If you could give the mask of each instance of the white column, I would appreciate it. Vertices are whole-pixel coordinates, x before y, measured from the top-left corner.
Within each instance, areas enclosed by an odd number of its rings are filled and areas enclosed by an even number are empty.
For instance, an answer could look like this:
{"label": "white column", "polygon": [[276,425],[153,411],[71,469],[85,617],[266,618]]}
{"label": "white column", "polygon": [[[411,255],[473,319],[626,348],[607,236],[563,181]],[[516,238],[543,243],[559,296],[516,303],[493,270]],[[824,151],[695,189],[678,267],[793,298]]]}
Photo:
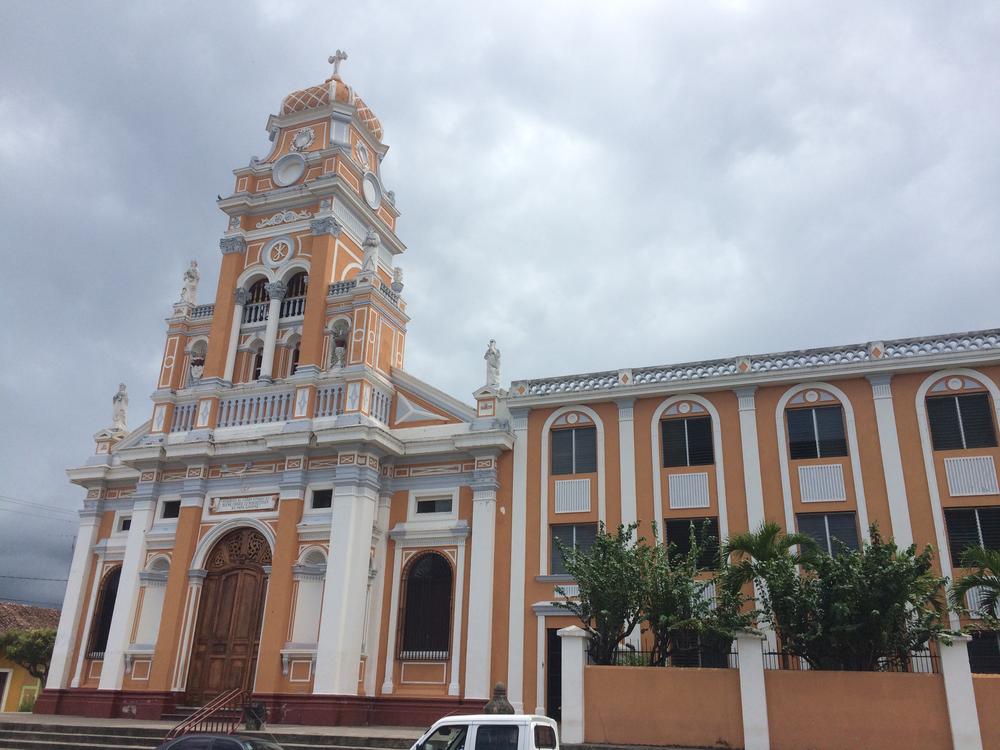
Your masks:
{"label": "white column", "polygon": [[464,610],[465,558],[465,545],[464,541],[458,545],[456,565],[457,574],[455,581],[454,606],[451,645],[451,673],[448,694],[452,696],[459,696],[459,678],[461,673],[462,617]]}
{"label": "white column", "polygon": [[890,382],[892,376],[888,374],[868,375],[872,387],[878,435],[885,478],[893,539],[903,549],[913,543],[913,536],[908,506]]}
{"label": "white column", "polygon": [[227,352],[225,369],[223,379],[228,382],[232,382],[234,374],[236,356],[239,342],[239,334],[242,323],[243,312],[248,296],[247,290],[239,287],[235,292],[235,302],[234,315],[232,323]]}
{"label": "white column", "polygon": [[754,394],[756,390],[756,386],[735,389],[738,401],[745,490],[748,518],[748,527],[750,531],[756,530],[765,520],[763,497]]}
{"label": "white column", "polygon": [[193,569],[188,572],[188,588],[185,601],[185,612],[182,627],[182,635],[172,683],[172,691],[177,692],[184,692],[186,685],[194,635],[194,630],[197,622],[204,581],[207,576],[207,571],[203,569]]}
{"label": "white column", "polygon": [[317,694],[357,695],[364,624],[360,615],[364,610],[367,586],[372,533],[377,497],[377,474],[369,468],[356,468],[356,475],[335,485],[332,507],[330,540],[313,692]]}
{"label": "white column", "polygon": [[584,673],[586,662],[587,632],[577,626],[570,626],[557,631],[561,639],[562,658],[561,673],[562,706],[561,735],[560,739],[562,744],[582,744],[585,738],[585,716]]}
{"label": "white column", "polygon": [[[83,625],[80,618],[83,612],[85,580],[88,570],[92,547],[96,540],[100,515],[96,509],[88,508],[80,512],[80,523],[76,540],[56,637],[46,683],[48,689],[66,688],[71,669],[72,647],[77,634]],[[100,571],[96,571],[98,580]]]}
{"label": "white column", "polygon": [[618,406],[618,422],[619,428],[621,515],[622,522],[625,526],[638,520],[637,511],[633,409],[635,399],[621,399],[616,402]]}
{"label": "white column", "polygon": [[280,311],[281,302],[286,292],[286,285],[280,281],[265,285],[270,299],[266,326],[260,374],[260,380],[271,380],[273,365]]}
{"label": "white column", "polygon": [[491,470],[482,480],[477,480],[473,487],[473,512],[472,523],[467,646],[465,680],[465,698],[488,699],[490,695],[491,657],[493,620],[493,597],[497,483],[495,470]]}
{"label": "white column", "polygon": [[402,547],[397,540],[394,546],[394,555],[392,575],[393,586],[391,593],[389,617],[389,627],[387,635],[387,646],[384,677],[382,688],[382,694],[392,694],[394,687],[393,681],[396,649],[396,640],[399,606],[399,599],[402,558]]}
{"label": "white column", "polygon": [[87,648],[90,642],[90,633],[93,622],[96,602],[103,577],[104,565],[104,553],[98,553],[94,562],[94,581],[91,587],[91,592],[82,625],[82,630],[79,651],[74,669],[74,674],[69,687],[78,688],[83,678],[83,669],[87,652]]}
{"label": "white column", "polygon": [[770,750],[770,745],[766,695],[761,644],[761,635],[741,631],[736,638],[739,668],[739,679],[743,722],[744,750]]}
{"label": "white column", "polygon": [[364,681],[365,694],[371,696],[376,694],[377,667],[382,617],[382,606],[384,595],[384,588],[387,577],[386,569],[389,515],[391,504],[391,493],[384,491],[380,494],[377,512],[376,530],[377,536],[375,556],[375,577],[371,582],[370,610],[368,632],[366,636],[366,667]]}
{"label": "white column", "polygon": [[523,688],[525,585],[527,474],[528,410],[511,410],[514,434],[511,521],[511,550],[508,640],[508,698],[517,713],[523,712]]}
{"label": "white column", "polygon": [[969,636],[958,636],[953,638],[951,646],[938,641],[941,670],[944,682],[954,750],[982,750],[983,746],[973,681],[968,654]]}
{"label": "white column", "polygon": [[131,627],[134,619],[140,585],[139,573],[144,567],[146,533],[152,521],[156,502],[151,498],[143,498],[134,502],[130,529],[128,533],[116,598],[99,685],[100,690],[121,690],[125,667],[124,656],[130,643]]}

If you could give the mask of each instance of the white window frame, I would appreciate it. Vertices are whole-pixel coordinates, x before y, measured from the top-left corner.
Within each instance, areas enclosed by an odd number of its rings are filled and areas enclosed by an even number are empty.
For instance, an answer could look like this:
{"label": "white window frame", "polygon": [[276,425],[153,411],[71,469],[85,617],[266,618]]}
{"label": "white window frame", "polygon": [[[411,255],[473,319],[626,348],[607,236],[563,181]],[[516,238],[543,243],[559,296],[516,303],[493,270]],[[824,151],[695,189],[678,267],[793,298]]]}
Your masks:
{"label": "white window frame", "polygon": [[331,508],[313,508],[313,496],[316,491],[330,490],[332,494],[334,490],[334,485],[332,481],[330,482],[323,482],[307,485],[305,496],[305,503],[304,514],[328,514],[332,513],[332,505],[333,499],[331,495]]}
{"label": "white window frame", "polygon": [[3,689],[0,693],[0,712],[5,711],[5,706],[9,693],[11,684],[13,680],[13,668],[0,668],[0,673],[5,673],[7,676],[5,683],[4,681]]}
{"label": "white window frame", "polygon": [[[407,523],[421,523],[458,520],[459,490],[456,486],[452,488],[410,490],[408,500],[408,508]],[[447,512],[423,513],[417,514],[417,502],[423,500],[442,499],[448,496],[451,500],[451,509]]]}
{"label": "white window frame", "polygon": [[175,518],[165,518],[163,515],[166,502],[174,501],[181,502],[181,508],[183,508],[183,503],[180,495],[163,495],[158,498],[157,503],[154,523],[161,525],[176,525],[179,519],[179,515]]}
{"label": "white window frame", "polygon": [[114,536],[127,536],[130,530],[123,530],[121,527],[124,520],[132,521],[133,515],[131,512],[117,511],[116,512],[112,534]]}

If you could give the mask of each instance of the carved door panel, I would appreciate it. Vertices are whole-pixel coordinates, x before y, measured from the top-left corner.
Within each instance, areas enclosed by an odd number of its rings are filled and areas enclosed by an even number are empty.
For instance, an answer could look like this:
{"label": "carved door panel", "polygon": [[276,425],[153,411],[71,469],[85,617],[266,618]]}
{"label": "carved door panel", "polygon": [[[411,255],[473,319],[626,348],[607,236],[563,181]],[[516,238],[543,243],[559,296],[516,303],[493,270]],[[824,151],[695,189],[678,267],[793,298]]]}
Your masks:
{"label": "carved door panel", "polygon": [[256,667],[266,588],[266,577],[262,565],[270,563],[270,551],[263,537],[251,529],[240,529],[224,537],[209,556],[208,573],[203,586],[197,629],[193,647],[187,693],[189,705],[201,705],[220,693],[237,688],[252,689]]}

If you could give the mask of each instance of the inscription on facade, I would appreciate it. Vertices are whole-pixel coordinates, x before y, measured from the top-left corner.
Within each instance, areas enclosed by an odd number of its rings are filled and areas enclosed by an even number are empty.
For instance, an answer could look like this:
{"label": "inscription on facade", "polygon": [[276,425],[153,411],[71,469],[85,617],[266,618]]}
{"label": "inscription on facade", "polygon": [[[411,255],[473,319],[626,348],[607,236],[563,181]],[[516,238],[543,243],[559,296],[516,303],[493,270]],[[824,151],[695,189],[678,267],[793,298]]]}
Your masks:
{"label": "inscription on facade", "polygon": [[248,512],[270,511],[275,509],[278,497],[277,493],[266,495],[251,495],[220,497],[214,497],[211,501],[211,509],[213,513],[225,513]]}

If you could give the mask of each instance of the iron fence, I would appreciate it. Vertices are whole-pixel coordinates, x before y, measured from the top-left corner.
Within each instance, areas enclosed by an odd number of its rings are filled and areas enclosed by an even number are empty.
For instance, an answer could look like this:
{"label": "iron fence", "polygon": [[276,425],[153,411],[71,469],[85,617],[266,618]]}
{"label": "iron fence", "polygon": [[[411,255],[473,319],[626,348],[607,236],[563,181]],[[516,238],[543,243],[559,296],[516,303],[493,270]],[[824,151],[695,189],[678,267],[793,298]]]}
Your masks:
{"label": "iron fence", "polygon": [[785,652],[763,651],[762,656],[765,670],[803,671],[810,670],[835,671],[875,672],[916,673],[939,673],[939,656],[929,651],[915,652],[904,658],[892,659],[883,657],[872,663],[847,657],[834,660],[819,667],[813,666],[802,657]]}
{"label": "iron fence", "polygon": [[[633,666],[652,667],[659,666],[677,668],[726,668],[735,669],[739,667],[738,656],[734,646],[729,651],[705,646],[699,646],[689,649],[678,649],[671,654],[663,665],[654,663],[654,652],[628,649],[618,649],[612,657],[611,666]],[[593,665],[597,664],[592,655],[588,651],[588,664]]]}

